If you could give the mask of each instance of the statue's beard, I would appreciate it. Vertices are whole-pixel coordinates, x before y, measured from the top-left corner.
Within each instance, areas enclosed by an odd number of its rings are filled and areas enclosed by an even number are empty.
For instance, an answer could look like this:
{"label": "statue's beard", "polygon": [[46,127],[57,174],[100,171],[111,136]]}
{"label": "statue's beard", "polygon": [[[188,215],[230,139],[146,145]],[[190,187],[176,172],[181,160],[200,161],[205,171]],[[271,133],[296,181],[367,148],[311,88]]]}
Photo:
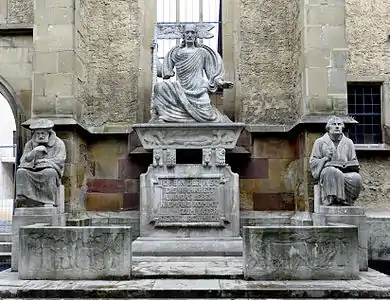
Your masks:
{"label": "statue's beard", "polygon": [[48,143],[49,139],[47,136],[46,138],[40,139],[37,138],[35,139],[37,144],[42,145],[44,145]]}

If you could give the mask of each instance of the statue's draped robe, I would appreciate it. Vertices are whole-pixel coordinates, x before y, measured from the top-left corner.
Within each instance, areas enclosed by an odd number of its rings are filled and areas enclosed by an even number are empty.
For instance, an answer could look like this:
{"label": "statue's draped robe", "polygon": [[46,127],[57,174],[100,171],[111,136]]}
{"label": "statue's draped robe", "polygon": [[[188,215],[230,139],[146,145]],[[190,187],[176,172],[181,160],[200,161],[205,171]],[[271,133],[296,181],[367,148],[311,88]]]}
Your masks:
{"label": "statue's draped robe", "polygon": [[331,161],[339,163],[346,163],[358,165],[358,162],[353,142],[348,138],[343,135],[337,146],[335,144],[331,139],[328,133],[318,139],[314,144],[310,159],[310,165],[314,179],[318,180],[321,188],[322,201],[326,204],[332,204],[330,203],[326,203],[326,196],[336,196],[339,201],[351,205],[358,196],[362,185],[362,179],[359,173],[355,172],[342,172],[340,169],[333,166],[327,166],[330,164],[324,162],[323,158],[333,149],[333,155]]}
{"label": "statue's draped robe", "polygon": [[51,131],[48,144],[44,145],[48,151],[37,159],[28,160],[28,155],[38,144],[32,140],[26,143],[19,167],[18,167],[16,175],[16,194],[17,198],[25,198],[41,204],[56,204],[57,193],[61,178],[63,174],[63,170],[66,157],[66,153],[65,146],[62,140],[57,137],[53,130]]}
{"label": "statue's draped robe", "polygon": [[[163,75],[174,75],[174,66],[176,69],[177,81],[172,81],[166,80],[156,83],[154,93],[155,91],[154,105],[159,119],[168,122],[223,122],[223,116],[211,103],[208,93],[216,92],[218,88],[217,82],[223,78],[224,72],[222,59],[219,54],[207,46],[201,45],[192,53],[186,53],[181,50],[180,45],[171,49],[164,60],[162,71]],[[208,80],[204,79],[204,71]]]}

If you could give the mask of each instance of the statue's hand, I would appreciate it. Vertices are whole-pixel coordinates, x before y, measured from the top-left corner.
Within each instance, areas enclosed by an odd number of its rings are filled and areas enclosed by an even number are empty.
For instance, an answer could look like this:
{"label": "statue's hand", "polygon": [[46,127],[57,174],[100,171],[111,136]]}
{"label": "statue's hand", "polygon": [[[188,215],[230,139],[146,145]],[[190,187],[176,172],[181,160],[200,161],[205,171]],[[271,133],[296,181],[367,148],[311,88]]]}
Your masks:
{"label": "statue's hand", "polygon": [[165,80],[169,79],[174,76],[175,76],[175,72],[174,72],[170,74],[164,74],[163,79]]}
{"label": "statue's hand", "polygon": [[47,148],[45,146],[41,145],[34,148],[35,153],[36,152],[42,152],[47,153]]}
{"label": "statue's hand", "polygon": [[221,87],[224,89],[229,89],[233,88],[234,85],[233,82],[228,81],[224,81],[221,83]]}

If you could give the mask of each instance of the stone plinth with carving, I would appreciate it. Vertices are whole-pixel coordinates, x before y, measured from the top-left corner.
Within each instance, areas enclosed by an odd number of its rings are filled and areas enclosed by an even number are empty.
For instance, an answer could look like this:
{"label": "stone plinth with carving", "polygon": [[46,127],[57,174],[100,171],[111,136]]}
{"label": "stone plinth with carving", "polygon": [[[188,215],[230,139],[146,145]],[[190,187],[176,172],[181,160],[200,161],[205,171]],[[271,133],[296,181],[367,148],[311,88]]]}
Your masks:
{"label": "stone plinth with carving", "polygon": [[242,123],[145,123],[143,124],[135,124],[133,127],[141,141],[143,147],[148,150],[155,149],[203,149],[207,148],[214,149],[220,148],[227,149],[234,149],[241,132],[246,124]]}
{"label": "stone plinth with carving", "polygon": [[358,227],[358,247],[359,267],[360,271],[368,271],[368,245],[369,233],[367,221],[367,216],[365,215],[364,208],[357,206],[320,206],[317,213],[312,214],[314,225],[323,226],[328,226],[334,224],[344,224],[353,225]]}
{"label": "stone plinth with carving", "polygon": [[[140,238],[133,243],[133,255],[223,255],[228,253],[232,255],[241,255],[242,244],[239,234],[239,181],[238,174],[233,173],[225,161],[226,149],[232,149],[236,143],[244,124],[238,123],[208,123],[154,124],[149,123],[135,125],[134,127],[145,149],[153,149],[153,160],[146,173],[141,175],[140,180],[141,199],[140,206]],[[202,163],[196,164],[176,164],[176,150],[202,149],[199,153],[202,157]],[[196,246],[188,247],[191,243]]]}
{"label": "stone plinth with carving", "polygon": [[244,250],[244,278],[255,280],[317,280],[328,279],[335,280],[358,279],[358,235],[356,226],[340,225],[333,226],[247,226],[243,227]]}
{"label": "stone plinth with carving", "polygon": [[107,279],[129,279],[131,274],[131,227],[114,226],[108,227],[48,227],[41,225],[33,225],[20,228],[20,250],[19,279],[26,279],[67,280]]}

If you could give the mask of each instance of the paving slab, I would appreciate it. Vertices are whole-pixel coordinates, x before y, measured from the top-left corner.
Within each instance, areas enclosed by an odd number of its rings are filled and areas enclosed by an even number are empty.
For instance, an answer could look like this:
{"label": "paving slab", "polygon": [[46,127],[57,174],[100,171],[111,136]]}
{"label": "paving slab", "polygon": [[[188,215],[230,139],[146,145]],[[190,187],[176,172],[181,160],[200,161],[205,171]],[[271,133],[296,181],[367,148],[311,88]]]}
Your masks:
{"label": "paving slab", "polygon": [[5,299],[9,298],[13,299],[62,298],[74,299],[87,298],[109,298],[124,299],[128,298],[137,299],[184,299],[191,298],[202,299],[219,298],[238,299],[242,298],[249,299],[265,299],[269,298],[276,299],[292,298],[297,299],[318,298],[325,299],[352,298],[377,299],[390,298],[390,277],[369,268],[369,272],[359,272],[359,280],[322,280],[300,281],[247,281],[240,279],[138,279],[123,281],[108,281],[104,280],[94,281],[73,281],[19,280],[16,273],[5,271],[0,273],[0,298]]}

